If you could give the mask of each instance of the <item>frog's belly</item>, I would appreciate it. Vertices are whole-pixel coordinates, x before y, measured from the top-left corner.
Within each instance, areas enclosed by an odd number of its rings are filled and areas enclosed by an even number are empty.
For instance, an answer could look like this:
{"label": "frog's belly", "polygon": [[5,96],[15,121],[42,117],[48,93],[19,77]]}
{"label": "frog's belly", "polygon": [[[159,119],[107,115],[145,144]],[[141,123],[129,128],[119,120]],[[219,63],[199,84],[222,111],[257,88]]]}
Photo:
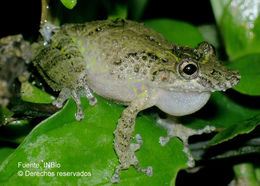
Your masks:
{"label": "frog's belly", "polygon": [[88,76],[88,86],[95,92],[99,95],[108,99],[114,100],[114,101],[127,104],[136,98],[137,95],[142,93],[145,90],[149,89],[148,85],[144,81],[130,80],[119,80],[114,78],[107,74],[94,74],[96,75],[92,74]]}

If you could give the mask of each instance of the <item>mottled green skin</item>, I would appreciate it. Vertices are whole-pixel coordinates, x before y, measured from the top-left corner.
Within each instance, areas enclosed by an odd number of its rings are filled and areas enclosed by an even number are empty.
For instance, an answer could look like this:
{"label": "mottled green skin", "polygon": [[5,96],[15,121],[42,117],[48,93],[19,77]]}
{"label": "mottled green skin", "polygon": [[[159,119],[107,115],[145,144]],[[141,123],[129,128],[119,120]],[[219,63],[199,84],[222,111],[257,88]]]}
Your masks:
{"label": "mottled green skin", "polygon": [[[215,57],[214,49],[208,44],[204,42],[194,48],[178,46],[164,39],[162,35],[147,27],[142,24],[131,21],[118,19],[114,20],[96,21],[84,24],[71,24],[63,25],[60,29],[55,31],[56,32],[51,39],[51,45],[43,49],[36,58],[35,63],[41,73],[50,86],[55,90],[60,90],[64,87],[69,87],[75,89],[79,89],[84,86],[86,77],[85,73],[88,66],[96,66],[90,70],[96,74],[107,72],[117,80],[122,80],[130,78],[138,80],[147,80],[152,85],[173,91],[187,90],[190,91],[208,91],[223,90],[232,87],[238,80],[237,75],[234,71],[230,71],[220,64]],[[178,64],[184,59],[193,60],[198,64],[200,70],[196,79],[188,81],[180,75],[177,69]],[[44,58],[50,58],[51,55],[52,60]],[[66,76],[70,73],[70,77]]]}
{"label": "mottled green skin", "polygon": [[[76,102],[78,110],[76,116],[77,120],[83,119],[84,115],[82,111],[79,96],[81,90],[91,102],[89,103],[93,105],[97,102],[89,89],[90,88],[98,94],[102,96],[128,105],[118,122],[115,132],[114,148],[120,163],[116,168],[115,174],[111,178],[111,182],[119,182],[120,178],[119,175],[121,170],[127,169],[132,165],[139,171],[146,173],[148,176],[152,176],[153,172],[151,167],[145,168],[140,168],[138,160],[134,152],[140,148],[142,144],[141,135],[137,136],[137,143],[133,145],[132,140],[136,117],[139,112],[145,109],[155,105],[165,112],[177,116],[189,114],[194,112],[201,108],[207,101],[211,92],[218,90],[225,90],[236,85],[241,77],[236,71],[232,71],[221,65],[216,58],[214,50],[210,44],[203,42],[194,48],[179,46],[164,39],[162,35],[147,27],[142,24],[132,21],[121,19],[114,20],[96,21],[84,24],[68,24],[54,29],[51,37],[46,45],[39,44],[35,44],[35,56],[34,64],[48,84],[56,91],[61,91],[59,96],[54,103],[56,106],[61,107],[63,102],[71,96]],[[177,132],[181,139],[186,135],[181,132]],[[187,70],[188,64],[192,67],[192,71]]]}
{"label": "mottled green skin", "polygon": [[71,42],[71,38],[65,37],[61,38],[61,32],[58,32],[58,34],[53,36],[51,45],[44,46],[40,43],[41,44],[35,46],[35,55],[34,64],[47,83],[51,86],[53,90],[58,91],[65,87],[73,89],[79,89],[83,87],[86,80],[86,64],[82,55],[78,49],[75,45],[75,43]]}

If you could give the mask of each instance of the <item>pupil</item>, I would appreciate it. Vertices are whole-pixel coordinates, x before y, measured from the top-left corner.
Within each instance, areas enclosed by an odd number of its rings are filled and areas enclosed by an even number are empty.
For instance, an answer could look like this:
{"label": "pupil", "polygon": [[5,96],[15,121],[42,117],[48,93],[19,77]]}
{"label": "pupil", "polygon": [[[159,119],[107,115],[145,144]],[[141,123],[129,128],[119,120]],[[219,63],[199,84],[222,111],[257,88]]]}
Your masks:
{"label": "pupil", "polygon": [[188,64],[188,66],[187,64],[183,70],[184,73],[188,75],[191,75],[197,71],[197,67],[196,66],[192,64]]}

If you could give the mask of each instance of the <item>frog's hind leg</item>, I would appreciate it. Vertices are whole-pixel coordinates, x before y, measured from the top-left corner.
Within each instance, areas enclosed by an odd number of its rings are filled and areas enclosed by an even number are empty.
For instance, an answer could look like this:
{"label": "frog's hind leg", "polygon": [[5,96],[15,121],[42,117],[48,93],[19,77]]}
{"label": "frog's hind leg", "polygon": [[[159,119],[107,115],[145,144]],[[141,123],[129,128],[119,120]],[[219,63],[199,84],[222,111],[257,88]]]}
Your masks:
{"label": "frog's hind leg", "polygon": [[111,183],[116,183],[120,181],[120,171],[126,169],[128,169],[132,164],[136,169],[136,170],[144,173],[149,176],[153,176],[153,172],[152,167],[142,168],[139,166],[139,162],[136,156],[135,155],[135,151],[137,151],[141,146],[143,142],[142,141],[141,135],[136,135],[136,142],[138,143],[132,143],[132,136],[134,131],[135,125],[135,120],[137,115],[140,111],[149,107],[153,105],[151,100],[144,96],[133,101],[131,103],[123,112],[121,117],[118,121],[117,127],[114,133],[115,138],[114,141],[114,148],[117,155],[119,159],[120,165],[117,166],[114,174],[111,178]]}
{"label": "frog's hind leg", "polygon": [[85,94],[88,100],[89,100],[89,104],[92,106],[94,106],[97,102],[97,100],[91,92],[88,86],[86,86],[84,87],[85,93]]}
{"label": "frog's hind leg", "polygon": [[88,100],[90,105],[93,106],[97,103],[97,100],[91,92],[87,85],[84,86],[84,87],[77,90],[71,90],[71,96],[74,100],[77,106],[77,113],[75,114],[76,120],[80,120],[84,119],[85,116],[83,112],[80,98],[82,97],[86,97]]}
{"label": "frog's hind leg", "polygon": [[93,95],[87,86],[82,90],[72,90],[68,88],[63,88],[60,93],[58,97],[53,103],[56,107],[60,108],[62,107],[64,102],[71,97],[73,98],[77,106],[77,113],[75,114],[76,120],[80,120],[84,119],[84,112],[83,114],[80,98],[81,93],[83,90],[83,96],[86,96],[89,101],[90,105],[95,105],[97,102],[97,100]]}
{"label": "frog's hind leg", "polygon": [[82,110],[80,98],[79,94],[78,96],[78,91],[74,90],[70,90],[69,88],[63,88],[59,94],[58,98],[52,103],[54,105],[59,108],[61,108],[62,107],[64,102],[71,97],[73,98],[76,103],[77,107],[77,113],[75,114],[76,120],[80,120],[84,119],[84,114]]}
{"label": "frog's hind leg", "polygon": [[77,113],[75,114],[76,120],[80,120],[84,119],[85,116],[82,110],[81,101],[80,102],[80,97],[77,92],[78,91],[72,90],[71,93],[71,95],[75,102],[77,106]]}
{"label": "frog's hind leg", "polygon": [[87,96],[85,97],[89,100],[89,104],[92,106],[94,106],[97,102],[97,100],[91,92],[87,85],[85,85],[84,89],[79,91],[72,90],[74,91],[71,92],[72,97],[75,101],[77,106],[77,111],[76,116],[75,114],[77,120],[81,120],[84,119],[85,116],[82,110],[82,108],[80,98],[81,92],[83,91],[83,96]]}
{"label": "frog's hind leg", "polygon": [[59,108],[60,108],[62,107],[64,102],[69,98],[71,97],[71,93],[70,89],[66,88],[63,88],[59,94],[58,98],[54,101],[51,103],[54,105]]}

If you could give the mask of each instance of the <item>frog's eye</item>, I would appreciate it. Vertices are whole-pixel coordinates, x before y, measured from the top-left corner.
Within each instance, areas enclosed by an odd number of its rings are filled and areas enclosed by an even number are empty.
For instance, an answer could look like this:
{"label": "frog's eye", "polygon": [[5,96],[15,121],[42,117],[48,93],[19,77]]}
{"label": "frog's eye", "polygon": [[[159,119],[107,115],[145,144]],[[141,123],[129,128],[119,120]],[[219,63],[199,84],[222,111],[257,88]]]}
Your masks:
{"label": "frog's eye", "polygon": [[192,61],[185,60],[181,62],[178,66],[178,71],[181,76],[186,79],[189,80],[196,78],[198,74],[198,68],[199,70],[197,63],[196,63]]}

